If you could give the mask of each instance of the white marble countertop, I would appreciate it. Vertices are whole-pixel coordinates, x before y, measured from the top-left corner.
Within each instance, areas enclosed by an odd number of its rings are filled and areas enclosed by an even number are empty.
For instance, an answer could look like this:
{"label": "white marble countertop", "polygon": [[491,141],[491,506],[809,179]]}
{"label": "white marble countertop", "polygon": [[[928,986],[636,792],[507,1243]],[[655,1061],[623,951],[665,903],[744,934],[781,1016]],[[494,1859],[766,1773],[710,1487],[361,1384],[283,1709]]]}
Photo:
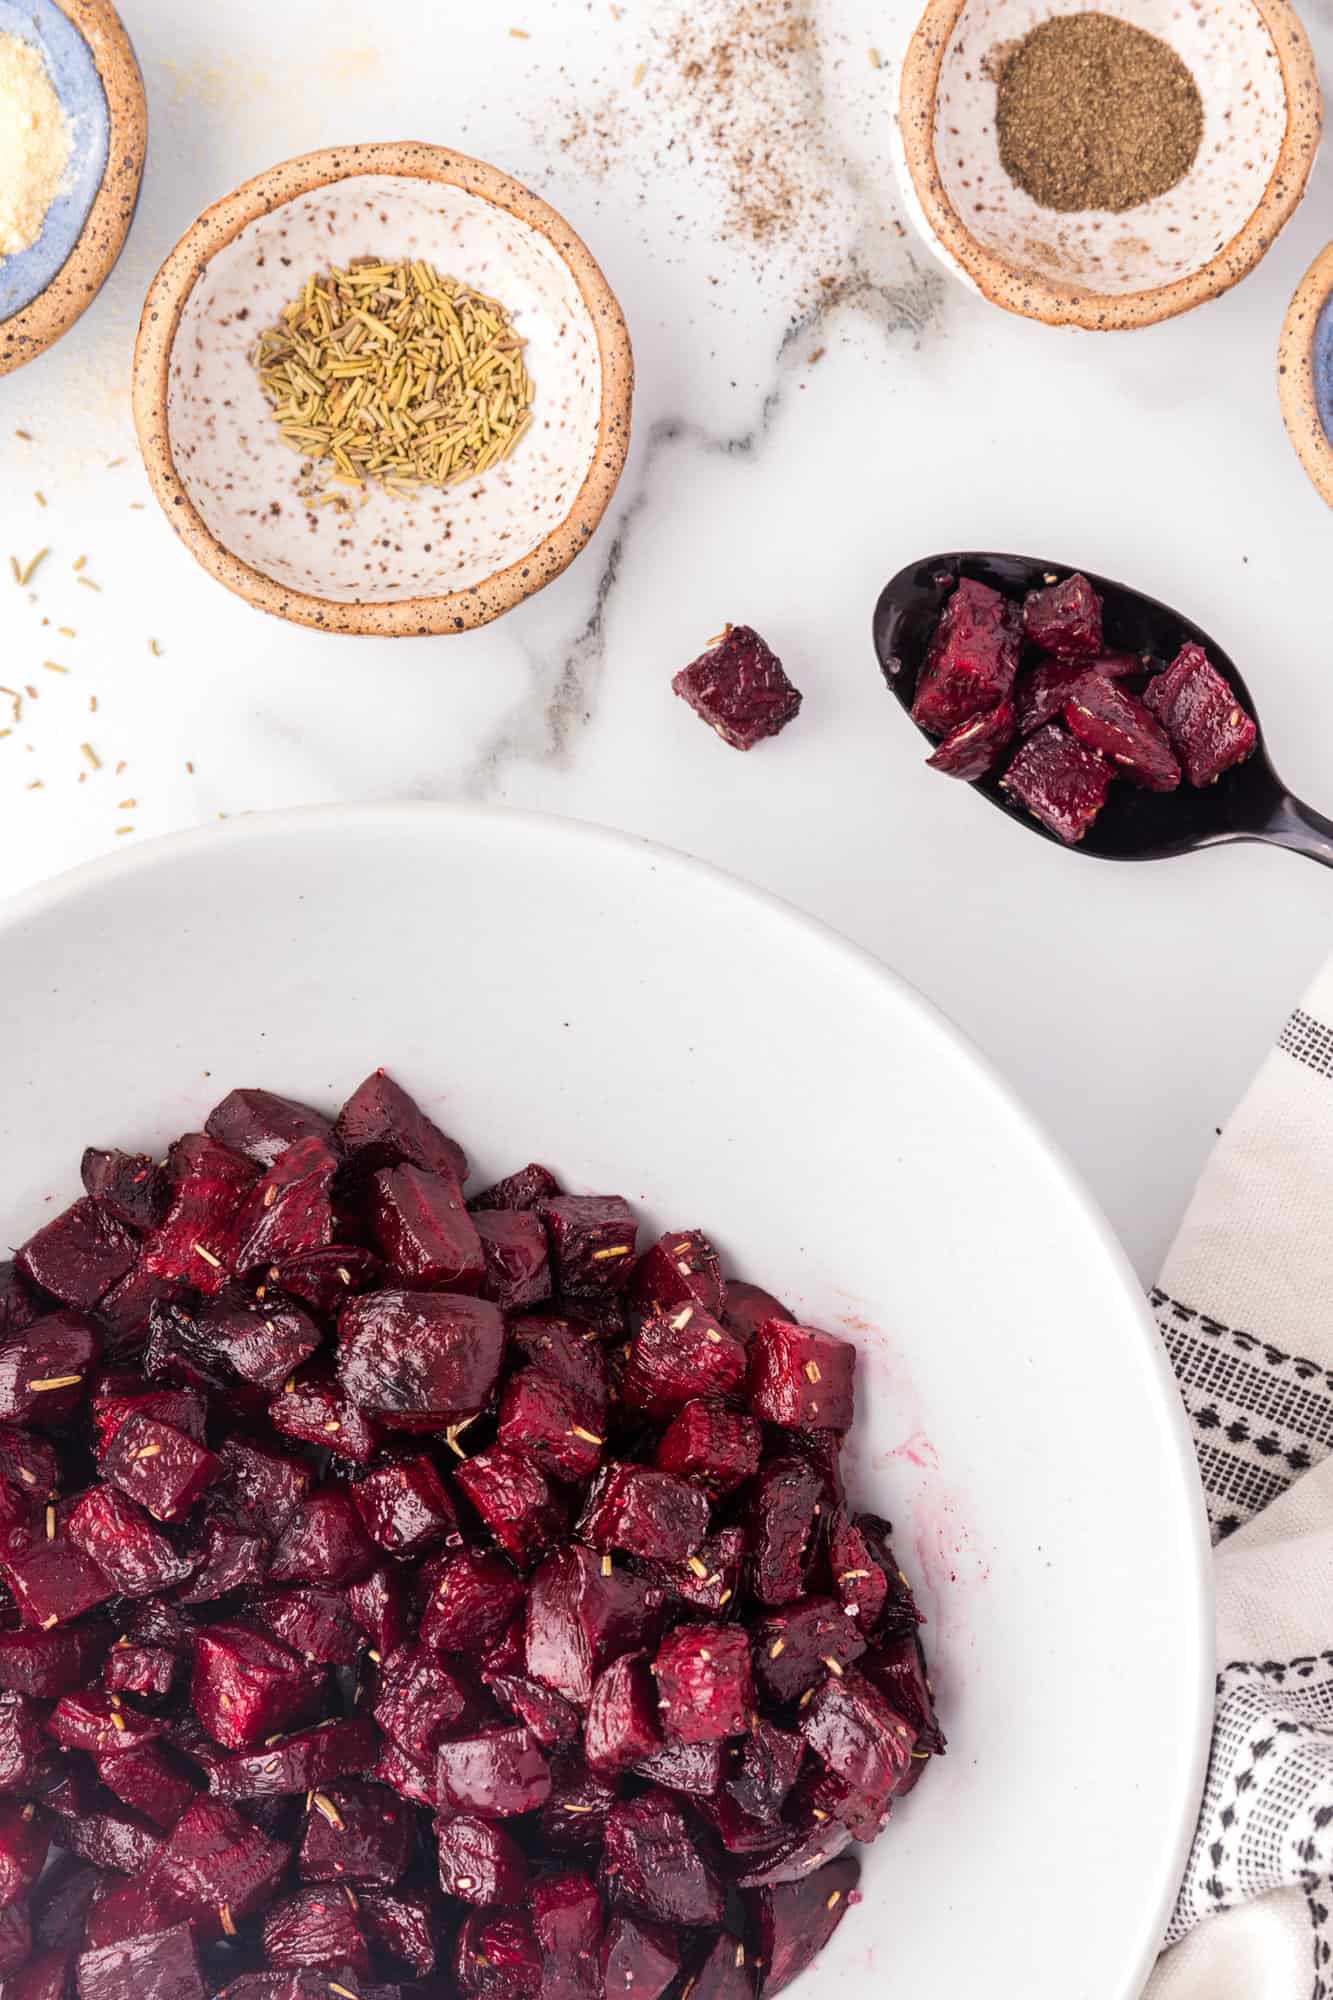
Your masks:
{"label": "white marble countertop", "polygon": [[[1060,1139],[1149,1278],[1213,1136],[1331,938],[1333,877],[1286,853],[1240,847],[1134,869],[1065,856],[922,768],[922,747],[881,685],[868,634],[877,589],[903,562],[942,546],[1016,548],[1115,574],[1190,611],[1235,655],[1260,698],[1271,747],[1292,788],[1333,812],[1333,655],[1326,587],[1333,526],[1284,439],[1272,374],[1288,295],[1328,230],[1333,158],[1326,154],[1301,211],[1256,273],[1215,305],[1126,337],[1055,333],[1001,314],[943,275],[900,221],[888,151],[891,60],[914,15],[912,0],[499,0],[465,9],[458,0],[231,0],[227,9],[125,0],[149,95],[152,141],[141,206],[125,256],[94,308],[54,351],[0,384],[0,466],[7,536],[0,554],[0,683],[39,690],[0,747],[0,894],[139,839],[222,816],[299,803],[385,798],[485,799],[606,822],[659,838],[741,873],[823,917],[886,959],[969,1031]],[[596,542],[558,583],[496,625],[466,637],[395,642],[328,638],[263,617],[213,584],[175,541],[148,494],[129,420],[128,371],[137,312],[151,273],[200,208],[275,160],[331,142],[408,137],[442,142],[496,161],[554,201],[586,238],[622,298],[638,354],[635,436],[627,472]],[[746,758],[727,750],[670,694],[670,677],[728,619],[760,627],[806,694],[799,723]],[[5,558],[48,546],[29,592],[9,583]],[[1310,26],[1333,55],[1333,13],[1319,0]],[[720,45],[736,48],[730,87],[717,81]]]}

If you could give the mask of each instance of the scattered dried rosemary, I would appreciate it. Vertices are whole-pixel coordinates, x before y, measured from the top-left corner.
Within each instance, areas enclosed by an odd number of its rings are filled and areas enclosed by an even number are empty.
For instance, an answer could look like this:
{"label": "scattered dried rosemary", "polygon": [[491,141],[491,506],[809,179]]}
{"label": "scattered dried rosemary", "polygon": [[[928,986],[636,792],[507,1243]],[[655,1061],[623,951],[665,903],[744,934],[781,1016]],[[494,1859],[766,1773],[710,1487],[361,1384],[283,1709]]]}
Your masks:
{"label": "scattered dried rosemary", "polygon": [[510,455],[530,420],[534,387],[523,363],[523,344],[503,306],[420,261],[389,263],[363,258],[308,279],[303,291],[259,337],[252,358],[284,439],[314,467],[327,468],[327,502],[375,483],[403,495],[425,486],[446,487],[480,474]]}
{"label": "scattered dried rosemary", "polygon": [[1008,175],[1041,206],[1061,212],[1091,210],[1126,211],[1170,190],[1190,171],[1202,137],[1203,111],[1199,89],[1187,66],[1166,42],[1127,21],[1098,11],[1047,18],[1010,47],[996,50],[990,64],[997,81],[996,125],[1001,163]]}

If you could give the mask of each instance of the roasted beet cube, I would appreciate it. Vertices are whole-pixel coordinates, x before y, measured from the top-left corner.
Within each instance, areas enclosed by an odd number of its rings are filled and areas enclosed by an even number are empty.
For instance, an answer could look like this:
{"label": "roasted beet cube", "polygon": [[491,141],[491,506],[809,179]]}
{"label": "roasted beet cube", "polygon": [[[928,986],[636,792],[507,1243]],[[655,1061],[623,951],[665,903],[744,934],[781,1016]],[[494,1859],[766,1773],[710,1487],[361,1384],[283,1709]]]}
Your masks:
{"label": "roasted beet cube", "polygon": [[[29,1570],[41,1558],[32,1574],[30,1593],[35,1615],[25,1617],[25,1623],[37,1629],[0,1633],[0,1687],[45,1700],[82,1686],[92,1677],[111,1643],[112,1633],[107,1625],[95,1621],[61,1626],[60,1619],[80,1615],[66,1608],[62,1613],[68,1576],[62,1559],[75,1555],[82,1568],[77,1572],[82,1594],[88,1592],[91,1578],[91,1602],[80,1602],[80,1612],[113,1595],[113,1588],[93,1563],[64,1543],[45,1544],[26,1560]],[[12,1565],[5,1573],[25,1615]]]}
{"label": "roasted beet cube", "polygon": [[178,1593],[178,1602],[191,1605],[210,1602],[231,1592],[258,1583],[264,1575],[270,1549],[269,1540],[256,1530],[231,1519],[224,1513],[211,1513],[206,1501],[203,1522],[196,1526],[196,1541],[202,1556],[199,1566],[189,1581]]}
{"label": "roasted beet cube", "polygon": [[629,1203],[619,1196],[564,1196],[546,1202],[539,1212],[548,1233],[558,1286],[562,1292],[571,1293],[625,1290],[631,1279],[637,1234],[637,1220]]}
{"label": "roasted beet cube", "polygon": [[35,1956],[31,1949],[31,1939],[24,1943],[21,1930],[29,1921],[16,1904],[0,1918],[0,1967],[4,1967],[5,2000],[72,2000],[75,1992],[75,1954],[73,1949],[49,1951]]}
{"label": "roasted beet cube", "polygon": [[546,2000],[601,2000],[600,1959],[603,1926],[601,1904],[597,1889],[590,1877],[573,1871],[541,1877],[533,1886],[529,1902],[531,1926],[541,1954],[543,1972],[542,1993]]}
{"label": "roasted beet cube", "polygon": [[717,1741],[743,1733],[748,1728],[754,1697],[749,1641],[741,1627],[706,1623],[677,1627],[664,1638],[652,1663],[660,1698],[661,1725],[667,1735],[688,1743]]}
{"label": "roasted beet cube", "polygon": [[[580,1734],[582,1723],[578,1710],[562,1696],[520,1674],[486,1669],[483,1679],[496,1701],[509,1710],[528,1728],[543,1749],[557,1748],[573,1742]],[[519,1621],[519,1635],[521,1648],[521,1621]]]}
{"label": "roasted beet cube", "polygon": [[725,1753],[721,1742],[688,1743],[673,1739],[663,1741],[658,1748],[632,1766],[635,1774],[658,1786],[696,1798],[711,1798],[718,1790],[722,1779]]}
{"label": "roasted beet cube", "polygon": [[97,1758],[98,1777],[122,1802],[161,1829],[169,1829],[195,1801],[201,1788],[187,1775],[184,1766],[157,1742],[148,1742],[135,1749],[118,1754],[108,1754]]}
{"label": "roasted beet cube", "polygon": [[248,1191],[233,1217],[225,1255],[231,1269],[240,1272],[326,1248],[335,1240],[330,1191],[339,1160],[322,1138],[308,1137],[296,1141],[274,1161],[262,1178]]}
{"label": "roasted beet cube", "polygon": [[276,1582],[292,1581],[335,1588],[348,1585],[369,1573],[377,1559],[375,1547],[367,1536],[351,1493],[345,1486],[329,1484],[317,1488],[294,1509],[276,1543],[269,1566],[269,1576]]}
{"label": "roasted beet cube", "polygon": [[124,1595],[135,1596],[160,1593],[188,1579],[198,1559],[180,1551],[152,1525],[146,1513],[113,1487],[101,1485],[89,1489],[75,1504],[65,1524],[69,1540],[91,1558]]}
{"label": "roasted beet cube", "polygon": [[485,1819],[502,1818],[526,1813],[540,1807],[551,1794],[550,1768],[536,1741],[524,1726],[487,1730],[470,1737],[444,1740],[436,1751],[436,1775],[440,1807],[473,1813]]}
{"label": "roasted beet cube", "polygon": [[1042,725],[1061,716],[1067,699],[1092,669],[1089,662],[1067,663],[1046,659],[1020,674],[1015,687],[1014,703],[1018,733],[1025,737]]}
{"label": "roasted beet cube", "polygon": [[751,1487],[747,1512],[747,1534],[753,1594],[762,1605],[781,1605],[803,1595],[807,1558],[813,1527],[824,1496],[824,1487],[816,1471],[803,1459],[794,1455],[775,1459],[763,1464]]}
{"label": "roasted beet cube", "polygon": [[376,1172],[370,1184],[369,1217],[378,1246],[393,1277],[405,1285],[466,1293],[479,1290],[485,1269],[481,1240],[456,1178],[405,1165]]}
{"label": "roasted beet cube", "polygon": [[653,1644],[660,1621],[661,1592],[585,1548],[573,1544],[548,1556],[533,1576],[527,1595],[526,1661],[529,1674],[580,1707],[587,1707],[596,1675],[620,1653]]}
{"label": "roasted beet cube", "polygon": [[414,1760],[402,1746],[390,1738],[382,1738],[378,1758],[367,1774],[373,1780],[383,1784],[403,1798],[427,1808],[433,1808],[436,1802],[436,1790],[433,1769]]}
{"label": "roasted beet cube", "polygon": [[594,1398],[534,1366],[517,1371],[505,1384],[500,1404],[499,1443],[534,1459],[553,1476],[565,1480],[588,1480],[599,1465],[604,1438],[600,1428],[602,1412]]}
{"label": "roasted beet cube", "polygon": [[[509,1338],[513,1348],[539,1373],[588,1398],[594,1405],[599,1419],[604,1415],[607,1398],[607,1375],[598,1330],[591,1322],[570,1316],[524,1315],[509,1322]],[[600,1422],[591,1427],[600,1431]]]}
{"label": "roasted beet cube", "polygon": [[319,1699],[324,1683],[323,1674],[277,1641],[237,1622],[221,1622],[198,1630],[194,1635],[191,1699],[194,1712],[212,1737],[229,1750],[252,1748],[309,1713]]}
{"label": "roasted beet cube", "polygon": [[342,1782],[314,1794],[307,1804],[305,1827],[298,1854],[298,1871],[302,1881],[392,1885],[403,1873],[412,1854],[415,1821],[411,1808],[385,1787],[355,1782]]}
{"label": "roasted beet cube", "polygon": [[168,1200],[168,1184],[163,1170],[150,1156],[89,1147],[84,1153],[81,1164],[81,1177],[87,1195],[95,1200],[103,1210],[120,1222],[137,1231],[146,1231],[157,1226],[163,1218]]}
{"label": "roasted beet cube", "polygon": [[0,1693],[0,1793],[24,1792],[33,1784],[44,1746],[40,1726],[40,1713],[28,1698],[15,1692]]}
{"label": "roasted beet cube", "polygon": [[559,1182],[547,1168],[534,1162],[494,1183],[469,1203],[473,1211],[512,1211],[535,1210],[560,1193]]}
{"label": "roasted beet cube", "polygon": [[521,1310],[550,1297],[551,1285],[546,1233],[539,1216],[530,1210],[480,1210],[474,1218],[484,1260],[484,1276],[479,1290],[505,1311]]}
{"label": "roasted beet cube", "polygon": [[1095,673],[1087,673],[1071,693],[1063,709],[1064,720],[1071,733],[1086,746],[1104,755],[1128,781],[1154,791],[1174,790],[1180,782],[1180,768],[1165,735],[1144,704],[1112,682]]}
{"label": "roasted beet cube", "polygon": [[45,1501],[57,1491],[59,1470],[55,1452],[50,1442],[18,1427],[0,1424],[0,1480],[14,1488],[17,1493],[37,1501]]}
{"label": "roasted beet cube", "polygon": [[696,1973],[691,1991],[691,2000],[753,2000],[755,1976],[749,1966],[746,1945],[724,1930],[717,1936]]}
{"label": "roasted beet cube", "polygon": [[0,1799],[0,1909],[5,1909],[26,1895],[40,1875],[50,1846],[50,1827],[46,1816],[31,1804],[8,1799]]}
{"label": "roasted beet cube", "polygon": [[373,1712],[377,1724],[419,1763],[430,1764],[442,1736],[459,1722],[468,1708],[467,1692],[447,1666],[423,1648],[401,1647],[383,1663],[378,1693]]}
{"label": "roasted beet cube", "polygon": [[845,1614],[857,1620],[859,1629],[867,1633],[873,1631],[884,1608],[888,1592],[888,1580],[865,1535],[843,1507],[834,1511],[828,1522],[828,1561],[833,1584]]}
{"label": "roasted beet cube", "polygon": [[759,1329],[750,1353],[748,1394],[753,1413],[765,1421],[785,1426],[848,1429],[853,1417],[855,1349],[851,1343],[818,1329],[772,1320]]}
{"label": "roasted beet cube", "polygon": [[856,1621],[847,1618],[841,1604],[828,1597],[812,1596],[791,1603],[752,1624],[755,1668],[761,1688],[773,1702],[784,1703],[795,1699],[837,1669],[846,1668],[866,1651],[866,1639]]}
{"label": "roasted beet cube", "polygon": [[911,1777],[915,1733],[910,1724],[890,1707],[880,1690],[855,1671],[844,1670],[828,1676],[801,1713],[799,1727],[807,1744],[830,1773],[863,1798],[871,1815],[883,1815],[893,1794]]}
{"label": "roasted beet cube", "polygon": [[77,1961],[78,2000],[204,2000],[206,1990],[200,1972],[193,1933],[189,1925],[184,1923],[99,1949],[84,1952]]}
{"label": "roasted beet cube", "polygon": [[93,1392],[90,1409],[95,1449],[99,1461],[103,1459],[122,1424],[132,1415],[143,1415],[171,1425],[199,1444],[204,1442],[207,1412],[203,1395],[193,1388],[154,1387],[138,1376],[117,1373],[100,1377]]}
{"label": "roasted beet cube", "polygon": [[552,1795],[536,1819],[537,1837],[542,1851],[560,1854],[591,1854],[600,1850],[608,1815],[620,1794],[620,1781],[600,1777],[588,1770],[579,1751],[571,1750],[552,1761]]}
{"label": "roasted beet cube", "polygon": [[82,1940],[88,1909],[95,1894],[106,1885],[98,1870],[68,1854],[52,1858],[34,1892],[31,1903],[32,1934],[34,1947],[43,1952],[76,1948]]}
{"label": "roasted beet cube", "polygon": [[174,1654],[168,1648],[134,1643],[122,1636],[109,1653],[102,1668],[102,1683],[109,1693],[128,1694],[150,1697],[164,1697],[170,1693],[175,1682],[178,1663]]}
{"label": "roasted beet cube", "polygon": [[524,1599],[522,1581],[505,1558],[482,1551],[466,1550],[433,1560],[422,1573],[429,1590],[422,1612],[420,1634],[423,1645],[445,1652],[459,1652],[474,1656],[488,1651],[499,1640]]}
{"label": "roasted beet cube", "polygon": [[[220,1989],[218,2000],[225,1995],[227,2000],[327,2000],[328,1982],[324,1973],[314,1968],[292,1968],[281,1970],[248,1973],[233,1979]],[[379,1994],[391,1993],[396,1989],[380,1988]]]}
{"label": "roasted beet cube", "polygon": [[666,1561],[682,1560],[694,1552],[707,1534],[709,1510],[707,1497],[682,1479],[631,1464],[616,1463],[603,1466],[589,1490],[577,1533],[595,1548],[606,1550],[621,1549],[628,1553]]}
{"label": "roasted beet cube", "polygon": [[668,1563],[638,1561],[634,1567],[650,1582],[661,1589],[667,1597],[685,1602],[714,1616],[720,1615],[735,1598],[740,1585],[745,1548],[745,1535],[741,1529],[730,1526],[705,1539],[694,1554],[680,1562]]}
{"label": "roasted beet cube", "polygon": [[294,1588],[263,1592],[253,1600],[253,1613],[273,1636],[304,1660],[321,1664],[355,1666],[366,1643],[347,1603],[345,1591],[330,1589]]}
{"label": "roasted beet cube", "polygon": [[67,1306],[82,1310],[91,1309],[108,1290],[126,1276],[138,1257],[139,1241],[136,1232],[104,1205],[85,1196],[47,1223],[17,1251],[17,1263],[27,1281]]}
{"label": "roasted beet cube", "polygon": [[726,1289],[717,1252],[705,1234],[697,1229],[668,1232],[644,1252],[634,1267],[629,1294],[639,1306],[663,1311],[693,1302],[715,1317],[722,1312]]}
{"label": "roasted beet cube", "polygon": [[163,1221],[144,1243],[141,1267],[154,1277],[181,1281],[208,1295],[221,1289],[228,1277],[227,1247],[237,1208],[259,1176],[252,1162],[203,1134],[190,1134],[175,1142],[168,1155],[167,1174],[172,1189]]}
{"label": "roasted beet cube", "polygon": [[268,1536],[276,1537],[311,1487],[313,1476],[307,1464],[236,1432],[219,1444],[219,1452],[236,1512]]}
{"label": "roasted beet cube", "polygon": [[407,1598],[400,1571],[393,1565],[379,1564],[365,1578],[349,1586],[345,1594],[348,1609],[370,1646],[385,1660],[408,1638],[411,1626]]}
{"label": "roasted beet cube", "polygon": [[661,1422],[695,1396],[726,1396],[739,1388],[746,1374],[746,1348],[700,1305],[688,1302],[645,1317],[633,1341],[622,1385],[622,1396],[626,1406]]}
{"label": "roasted beet cube", "polygon": [[799,714],[803,696],[786,675],[780,660],[751,627],[730,624],[705,652],[673,677],[672,687],[730,747],[746,752],[765,737],[776,735]]}
{"label": "roasted beet cube", "polygon": [[1006,698],[993,708],[968,718],[952,729],[926,761],[930,768],[965,781],[976,781],[988,772],[1013,740],[1016,725],[1014,704]]}
{"label": "roasted beet cube", "polygon": [[657,1468],[695,1483],[714,1499],[734,1490],[757,1472],[763,1435],[755,1419],[713,1398],[693,1398],[680,1408],[658,1441],[654,1462]]}
{"label": "roasted beet cube", "polygon": [[320,1328],[304,1309],[265,1286],[262,1298],[239,1287],[229,1287],[212,1300],[205,1301],[195,1320],[197,1336],[221,1363],[243,1381],[275,1392],[321,1345]]}
{"label": "roasted beet cube", "polygon": [[288,1861],[287,1849],[271,1840],[224,1801],[202,1798],[182,1815],[152,1862],[149,1880],[154,1893],[174,1918],[188,1920],[202,1939],[216,1937],[267,1903]]}
{"label": "roasted beet cube", "polygon": [[156,1519],[169,1522],[183,1519],[222,1470],[220,1459],[173,1426],[136,1413],[120,1426],[102,1461],[102,1477],[144,1507]]}
{"label": "roasted beet cube", "polygon": [[761,1325],[772,1317],[792,1321],[793,1315],[781,1302],[763,1288],[740,1281],[728,1281],[722,1316],[724,1325],[748,1348]]}
{"label": "roasted beet cube", "polygon": [[1256,746],[1257,734],[1255,722],[1240,705],[1228,682],[1213,666],[1200,646],[1186,643],[1168,668],[1148,683],[1144,698],[1146,705],[1159,718],[1190,784],[1199,788],[1212,783],[1228,769],[1246,759]]}
{"label": "roasted beet cube", "polygon": [[761,1973],[757,2000],[770,2000],[806,1969],[826,1946],[846,1912],[860,1876],[859,1862],[843,1857],[807,1873],[803,1880],[758,1889],[750,1901]]}
{"label": "roasted beet cube", "polygon": [[891,1525],[874,1514],[862,1513],[855,1517],[855,1525],[886,1578],[887,1596],[878,1621],[878,1634],[883,1637],[904,1632],[912,1632],[926,1620],[916,1604],[910,1582],[900,1566],[890,1545]]}
{"label": "roasted beet cube", "polygon": [[366,1980],[372,1971],[371,1949],[360,1921],[358,1900],[351,1893],[331,1885],[305,1888],[271,1906],[264,1917],[262,1937],[265,1961],[272,1967],[320,1967],[332,1975],[347,1970]]}
{"label": "roasted beet cube", "polygon": [[734,1771],[726,1781],[727,1792],[746,1813],[759,1820],[776,1820],[800,1772],[806,1748],[801,1736],[782,1729],[770,1722],[758,1718],[740,1746]]}
{"label": "roasted beet cube", "polygon": [[276,1744],[218,1759],[210,1772],[210,1789],[220,1797],[245,1799],[312,1790],[335,1778],[367,1772],[377,1756],[379,1737],[374,1724],[366,1719],[350,1718],[322,1723],[286,1737]]}
{"label": "roasted beet cube", "polygon": [[474,1910],[465,1917],[454,1944],[453,1973],[457,1990],[469,2000],[535,2000],[542,1987],[542,1960],[527,1918],[513,1913],[496,1915]]}
{"label": "roasted beet cube", "polygon": [[[861,1672],[885,1695],[890,1707],[914,1729],[917,1739],[913,1757],[916,1776],[929,1756],[943,1754],[947,1744],[935,1712],[933,1691],[925,1669],[916,1632],[903,1632],[885,1641],[861,1661]],[[899,1787],[900,1792],[910,1788],[907,1782]]]}
{"label": "roasted beet cube", "polygon": [[1022,640],[1019,609],[987,585],[961,577],[936,624],[917,683],[912,709],[913,720],[932,734],[944,736],[980,711],[992,709],[1011,695]]}
{"label": "roasted beet cube", "polygon": [[485,1405],[498,1374],[504,1340],[504,1322],[498,1309],[490,1302],[455,1294],[389,1290],[353,1299],[341,1314],[338,1376],[351,1401],[399,1427],[430,1430],[459,1421]]}
{"label": "roasted beet cube", "polygon": [[501,1826],[472,1814],[445,1814],[437,1820],[440,1883],[446,1893],[476,1907],[519,1905],[523,1901],[528,1884],[528,1869],[524,1853]]}
{"label": "roasted beet cube", "polygon": [[402,1560],[412,1560],[445,1543],[456,1544],[461,1540],[455,1510],[433,1461],[423,1453],[388,1458],[350,1489],[365,1530],[381,1547]]}
{"label": "roasted beet cube", "polygon": [[1056,723],[1048,724],[1028,737],[1009,765],[1000,783],[1034,816],[1068,845],[1080,841],[1101,809],[1115,775],[1114,768],[1099,755],[1064,732]]}
{"label": "roasted beet cube", "polygon": [[1022,615],[1025,636],[1045,653],[1062,662],[1094,660],[1102,651],[1102,603],[1084,575],[1078,573],[1028,592],[1023,600]]}
{"label": "roasted beet cube", "polygon": [[[376,1952],[403,1963],[420,1979],[435,1969],[437,1958],[436,1933],[441,1927],[437,1896],[420,1886],[411,1888],[361,1890],[358,1894],[362,1927]],[[392,2000],[397,1989],[382,1987],[371,1990],[375,2000]]]}
{"label": "roasted beet cube", "polygon": [[382,1440],[382,1428],[345,1393],[336,1380],[319,1369],[302,1377],[290,1378],[268,1407],[268,1419],[274,1428],[286,1435],[329,1451],[355,1464],[369,1464]]}
{"label": "roasted beet cube", "polygon": [[650,1757],[661,1745],[662,1735],[658,1720],[658,1693],[645,1654],[624,1654],[603,1670],[594,1684],[584,1728],[584,1752],[588,1767],[599,1774],[612,1776]]}
{"label": "roasted beet cube", "polygon": [[329,1147],[333,1140],[332,1122],[314,1109],[288,1098],[263,1089],[238,1089],[229,1093],[209,1114],[204,1128],[210,1137],[267,1170],[290,1148],[302,1140],[316,1140]]}
{"label": "roasted beet cube", "polygon": [[541,1552],[563,1537],[567,1527],[566,1511],[539,1466],[533,1460],[500,1444],[472,1455],[455,1469],[455,1481],[501,1548],[523,1567],[529,1566]]}
{"label": "roasted beet cube", "polygon": [[39,1310],[14,1262],[10,1260],[0,1260],[0,1339],[23,1329],[39,1316]]}
{"label": "roasted beet cube", "polygon": [[[77,1619],[112,1596],[116,1588],[94,1561],[66,1539],[38,1542],[25,1553],[6,1560],[3,1573],[15,1600],[23,1623],[45,1635],[54,1627]],[[24,1634],[0,1636],[0,1684],[5,1684],[6,1648],[12,1643],[16,1646]],[[37,1693],[39,1689],[12,1678],[6,1683],[24,1692]],[[55,1645],[49,1651],[55,1656]]]}
{"label": "roasted beet cube", "polygon": [[464,1181],[467,1176],[467,1160],[462,1148],[435,1125],[411,1098],[382,1068],[368,1076],[342,1107],[335,1125],[335,1135],[353,1170],[355,1178],[364,1183],[375,1171],[405,1163]]}
{"label": "roasted beet cube", "polygon": [[604,1840],[602,1884],[610,1905],[667,1924],[714,1925],[721,1921],[724,1900],[718,1881],[709,1868],[679,1806],[665,1792],[650,1790],[635,1800],[617,1801],[608,1815]]}
{"label": "roasted beet cube", "polygon": [[[163,1845],[160,1832],[103,1793],[99,1791],[96,1809],[83,1809],[76,1818],[63,1818],[59,1827],[59,1844],[97,1867],[138,1877],[157,1857]],[[91,1926],[101,1904],[90,1914],[88,1944],[111,1942],[110,1932],[94,1938]],[[129,1931],[121,1930],[119,1936],[129,1935],[142,1926],[136,1923]]]}
{"label": "roasted beet cube", "polygon": [[101,1346],[94,1328],[78,1311],[66,1310],[49,1314],[0,1343],[0,1419],[25,1421],[43,1429],[62,1429],[76,1415],[85,1393],[89,1373]]}
{"label": "roasted beet cube", "polygon": [[328,1247],[285,1258],[269,1268],[268,1277],[278,1290],[328,1318],[336,1318],[349,1296],[384,1286],[384,1263],[371,1249],[336,1243]]}
{"label": "roasted beet cube", "polygon": [[162,1723],[99,1689],[89,1688],[62,1696],[46,1722],[47,1732],[64,1748],[81,1750],[95,1757],[121,1754],[162,1735]]}

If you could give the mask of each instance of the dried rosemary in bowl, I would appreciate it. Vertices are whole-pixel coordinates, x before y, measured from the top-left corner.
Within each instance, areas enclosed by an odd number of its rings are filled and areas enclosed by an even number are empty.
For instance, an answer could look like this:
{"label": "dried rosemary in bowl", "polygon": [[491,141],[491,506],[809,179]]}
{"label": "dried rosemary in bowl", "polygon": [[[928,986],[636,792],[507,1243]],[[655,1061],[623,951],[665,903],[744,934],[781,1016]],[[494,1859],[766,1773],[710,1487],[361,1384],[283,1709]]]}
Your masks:
{"label": "dried rosemary in bowl", "polygon": [[313,498],[317,467],[326,469],[328,499],[364,491],[371,482],[403,495],[476,477],[510,455],[530,421],[534,387],[523,363],[523,342],[503,305],[420,261],[390,263],[365,257],[308,279],[303,291],[257,340],[252,359],[284,439],[310,463]]}

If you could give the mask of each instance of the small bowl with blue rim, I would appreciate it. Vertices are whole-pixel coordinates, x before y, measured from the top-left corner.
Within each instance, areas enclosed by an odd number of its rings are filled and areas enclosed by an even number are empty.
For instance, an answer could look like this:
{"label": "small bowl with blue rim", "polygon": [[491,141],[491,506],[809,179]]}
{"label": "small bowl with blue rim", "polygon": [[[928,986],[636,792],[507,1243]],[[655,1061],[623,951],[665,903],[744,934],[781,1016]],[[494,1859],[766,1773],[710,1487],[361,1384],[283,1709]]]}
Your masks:
{"label": "small bowl with blue rim", "polygon": [[24,364],[50,347],[92,302],[117,260],[134,215],[145,158],[147,119],[142,77],[128,36],[111,0],[0,0],[0,35],[13,35],[37,48],[70,126],[72,145],[69,167],[36,241],[27,249],[0,260],[0,376]]}

